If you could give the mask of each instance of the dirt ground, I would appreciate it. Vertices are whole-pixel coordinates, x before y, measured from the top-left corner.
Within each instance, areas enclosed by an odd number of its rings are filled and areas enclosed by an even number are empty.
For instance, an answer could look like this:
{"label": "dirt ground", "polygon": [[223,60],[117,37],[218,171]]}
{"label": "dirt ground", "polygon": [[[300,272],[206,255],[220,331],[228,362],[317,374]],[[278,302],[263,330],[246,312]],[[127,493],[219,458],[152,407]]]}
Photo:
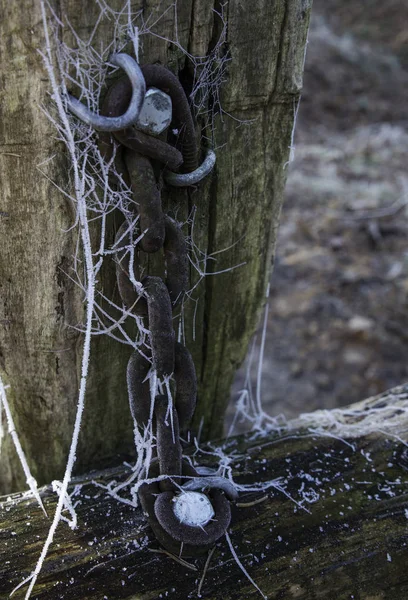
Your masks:
{"label": "dirt ground", "polygon": [[[318,408],[331,408],[359,400],[406,381],[408,377],[406,354],[408,337],[407,294],[408,290],[407,209],[408,195],[408,120],[406,91],[408,87],[408,5],[395,0],[367,0],[357,3],[347,0],[315,0],[305,68],[304,87],[295,136],[295,158],[290,167],[270,294],[268,325],[262,374],[262,401],[269,414],[289,417]],[[233,391],[233,401],[244,384],[244,366],[237,376]],[[256,356],[250,372],[255,387],[257,361]]]}

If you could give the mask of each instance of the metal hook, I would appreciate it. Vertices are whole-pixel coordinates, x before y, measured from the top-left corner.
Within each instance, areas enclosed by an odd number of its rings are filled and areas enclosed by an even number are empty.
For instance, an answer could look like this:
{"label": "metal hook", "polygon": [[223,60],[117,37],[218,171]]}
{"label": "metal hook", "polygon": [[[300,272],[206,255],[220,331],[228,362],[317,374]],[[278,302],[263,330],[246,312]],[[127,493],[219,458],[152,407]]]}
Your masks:
{"label": "metal hook", "polygon": [[209,174],[212,170],[216,161],[216,155],[212,150],[208,150],[205,159],[199,167],[193,171],[188,173],[177,173],[167,170],[164,171],[164,178],[167,184],[177,187],[182,187],[194,185],[196,184]]}
{"label": "metal hook", "polygon": [[126,54],[120,53],[111,56],[110,61],[113,64],[122,68],[129,77],[132,88],[132,94],[130,103],[125,113],[116,117],[105,117],[94,113],[73,96],[68,95],[67,105],[69,110],[85,123],[97,130],[104,131],[118,131],[126,128],[134,124],[138,117],[142,107],[145,95],[146,89],[145,79],[139,66],[135,60],[130,56]]}

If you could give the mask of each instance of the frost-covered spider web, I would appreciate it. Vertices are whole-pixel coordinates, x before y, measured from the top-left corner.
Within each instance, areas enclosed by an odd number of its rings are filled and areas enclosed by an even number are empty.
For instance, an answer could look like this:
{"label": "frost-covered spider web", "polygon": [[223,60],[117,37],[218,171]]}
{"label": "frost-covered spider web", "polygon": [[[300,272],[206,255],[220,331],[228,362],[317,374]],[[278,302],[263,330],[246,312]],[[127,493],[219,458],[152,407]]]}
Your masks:
{"label": "frost-covered spider web", "polygon": [[[313,435],[330,436],[336,439],[345,440],[367,435],[375,432],[393,437],[405,445],[404,439],[408,430],[408,390],[404,388],[391,389],[375,398],[368,398],[345,408],[323,409],[301,414],[289,420],[282,414],[272,416],[265,411],[262,400],[262,367],[264,363],[264,357],[268,318],[268,302],[266,302],[260,336],[260,342],[255,335],[246,360],[246,373],[243,387],[238,393],[235,401],[233,418],[229,427],[227,438],[237,433],[235,425],[239,424],[239,430],[253,431],[256,437],[262,438],[273,432],[279,434],[302,430]],[[251,370],[254,366],[257,371],[254,384]]]}

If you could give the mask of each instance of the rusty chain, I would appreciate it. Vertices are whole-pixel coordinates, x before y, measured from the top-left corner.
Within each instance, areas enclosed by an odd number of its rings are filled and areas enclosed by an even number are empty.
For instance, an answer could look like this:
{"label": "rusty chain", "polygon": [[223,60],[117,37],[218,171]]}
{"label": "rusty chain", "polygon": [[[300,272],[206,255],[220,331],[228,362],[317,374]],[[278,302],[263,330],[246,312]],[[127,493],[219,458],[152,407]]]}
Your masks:
{"label": "rusty chain", "polygon": [[[124,307],[142,320],[144,329],[149,331],[148,343],[133,352],[127,365],[127,383],[131,413],[142,436],[152,418],[156,441],[156,455],[143,477],[156,480],[139,487],[139,498],[157,540],[171,553],[192,556],[208,549],[225,534],[231,518],[230,502],[236,499],[236,491],[229,480],[216,476],[202,476],[190,463],[183,459],[180,433],[186,436],[196,407],[197,384],[194,364],[190,353],[184,345],[176,341],[172,320],[172,312],[181,301],[188,288],[188,252],[185,237],[178,223],[163,213],[159,188],[154,167],[160,165],[167,185],[178,187],[192,185],[209,173],[214,165],[216,155],[210,150],[202,164],[197,168],[197,147],[194,123],[187,97],[177,77],[162,65],[146,65],[140,69],[135,61],[126,55],[117,55],[112,62],[126,69],[127,76],[116,81],[106,95],[100,115],[84,115],[86,109],[78,108],[78,101],[69,97],[68,108],[87,123],[100,131],[99,146],[105,157],[113,157],[113,144],[118,142],[122,151],[116,162],[137,200],[140,231],[142,235],[135,254],[163,252],[166,275],[165,282],[160,277],[148,276],[141,279],[142,292],[131,282],[140,281],[140,268],[138,256],[131,263],[127,250],[133,239],[128,222],[124,222],[116,234],[115,247],[121,248],[116,255],[116,272],[119,291]],[[155,90],[165,94],[157,99],[164,103],[169,99],[172,107],[171,126],[178,134],[176,147],[140,128],[131,103],[140,102],[138,90]],[[169,385],[161,387],[168,391],[156,395],[152,410],[149,375],[153,368],[159,381],[171,382],[175,391],[173,403]],[[127,117],[133,109],[131,127]],[[116,142],[110,136],[112,130]],[[120,122],[125,126],[118,129]]]}

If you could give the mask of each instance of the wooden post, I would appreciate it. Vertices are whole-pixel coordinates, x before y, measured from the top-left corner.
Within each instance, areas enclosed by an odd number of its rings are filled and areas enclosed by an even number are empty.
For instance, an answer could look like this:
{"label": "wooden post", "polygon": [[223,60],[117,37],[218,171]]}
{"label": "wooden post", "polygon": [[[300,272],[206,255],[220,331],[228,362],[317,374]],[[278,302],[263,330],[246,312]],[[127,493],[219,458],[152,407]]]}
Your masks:
{"label": "wooden post", "polygon": [[[188,90],[193,82],[193,66],[180,47],[194,56],[209,56],[223,31],[222,11],[227,28],[216,61],[229,59],[219,88],[210,87],[208,103],[213,107],[220,99],[222,110],[201,134],[214,140],[217,157],[215,176],[178,200],[178,218],[189,215],[195,205],[194,242],[209,259],[205,268],[209,274],[197,287],[186,309],[186,341],[194,355],[200,387],[195,427],[203,420],[204,438],[220,435],[232,377],[245,354],[248,341],[256,325],[269,278],[289,156],[294,117],[302,84],[303,61],[312,0],[232,0],[223,6],[220,1],[182,0],[174,11],[174,0],[131,3],[135,14],[140,7],[139,24],[151,24],[151,34],[142,35],[140,63],[161,62],[177,72]],[[50,83],[38,50],[44,50],[44,34],[40,2],[11,2],[0,0],[0,67],[2,75],[0,94],[0,336],[0,372],[8,391],[16,426],[35,477],[41,484],[62,476],[72,433],[80,376],[82,336],[75,327],[83,322],[84,296],[70,279],[78,234],[72,227],[75,217],[69,200],[53,185],[71,193],[67,154],[40,106],[50,107]],[[120,453],[131,453],[133,444],[125,377],[129,349],[104,336],[92,340],[90,373],[76,466],[80,470],[96,467]],[[60,13],[60,4],[50,2],[60,19],[69,21],[82,39],[88,39],[100,15],[100,3],[74,0],[64,4],[65,15]],[[25,481],[9,438],[4,439],[0,467],[0,482],[3,492],[21,488]],[[93,38],[94,47],[107,46],[114,34],[112,18],[100,21]],[[107,296],[115,294],[114,268],[107,265],[100,285]],[[60,40],[73,40],[69,27],[59,27]],[[107,238],[113,241],[116,224],[113,218],[108,225]],[[192,267],[190,284],[198,283],[198,274]],[[110,2],[116,10],[123,8],[122,0]],[[213,274],[244,263],[234,270],[217,275]],[[204,118],[199,116],[197,129],[204,126]]]}

